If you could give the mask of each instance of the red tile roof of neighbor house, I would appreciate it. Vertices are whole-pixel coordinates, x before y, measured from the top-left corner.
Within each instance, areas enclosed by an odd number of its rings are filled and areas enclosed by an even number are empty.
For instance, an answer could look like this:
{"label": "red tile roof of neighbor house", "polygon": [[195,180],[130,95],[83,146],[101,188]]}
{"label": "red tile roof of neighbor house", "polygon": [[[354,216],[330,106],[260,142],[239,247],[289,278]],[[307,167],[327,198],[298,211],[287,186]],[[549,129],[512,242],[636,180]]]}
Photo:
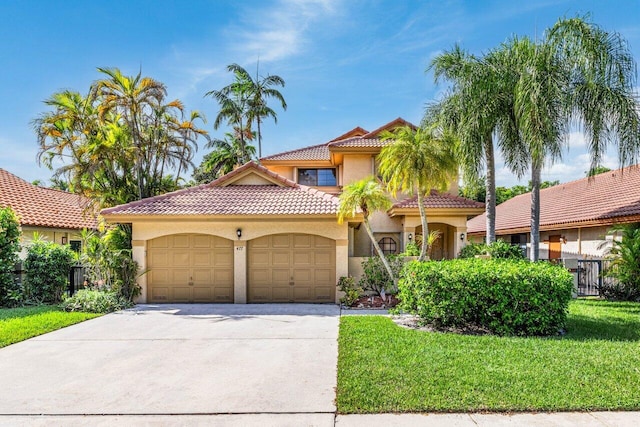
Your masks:
{"label": "red tile roof of neighbor house", "polygon": [[[633,167],[603,173],[591,178],[585,178],[545,189],[540,191],[540,229],[556,229],[567,226],[605,225],[622,222],[633,222],[640,221],[640,164]],[[513,198],[496,207],[496,231],[503,234],[510,231],[521,232],[530,230],[530,211],[531,193],[526,193]],[[468,234],[485,234],[486,216],[483,214],[468,221]]]}
{"label": "red tile roof of neighbor house", "polygon": [[86,228],[93,229],[97,228],[97,222],[95,217],[88,208],[90,204],[89,200],[82,196],[58,190],[50,189],[36,186],[10,173],[4,169],[0,169],[0,207],[10,206],[19,216],[21,225],[68,229],[81,229]]}
{"label": "red tile roof of neighbor house", "polygon": [[[485,204],[476,201],[457,196],[447,193],[440,193],[434,190],[432,190],[429,196],[424,201],[426,208],[468,208],[479,209],[484,208]],[[407,208],[416,209],[418,208],[417,197],[412,197],[399,202],[393,205],[393,208],[401,208],[399,209]]]}
{"label": "red tile roof of neighbor house", "polygon": [[[299,185],[253,162],[249,162],[236,170],[210,183],[102,210],[102,214],[107,215],[252,215],[336,215],[339,198],[318,190]],[[266,185],[235,185],[233,178],[252,170],[280,184]]]}

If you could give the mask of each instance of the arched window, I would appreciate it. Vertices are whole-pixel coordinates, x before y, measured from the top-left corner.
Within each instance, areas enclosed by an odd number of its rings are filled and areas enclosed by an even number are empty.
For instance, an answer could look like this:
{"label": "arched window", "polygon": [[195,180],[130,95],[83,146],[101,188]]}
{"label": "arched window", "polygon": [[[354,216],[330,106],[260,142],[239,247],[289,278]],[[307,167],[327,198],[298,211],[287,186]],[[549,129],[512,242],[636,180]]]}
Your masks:
{"label": "arched window", "polygon": [[395,240],[393,238],[389,237],[384,237],[378,241],[378,246],[379,244],[380,248],[385,255],[391,254],[395,254],[397,249],[397,245]]}

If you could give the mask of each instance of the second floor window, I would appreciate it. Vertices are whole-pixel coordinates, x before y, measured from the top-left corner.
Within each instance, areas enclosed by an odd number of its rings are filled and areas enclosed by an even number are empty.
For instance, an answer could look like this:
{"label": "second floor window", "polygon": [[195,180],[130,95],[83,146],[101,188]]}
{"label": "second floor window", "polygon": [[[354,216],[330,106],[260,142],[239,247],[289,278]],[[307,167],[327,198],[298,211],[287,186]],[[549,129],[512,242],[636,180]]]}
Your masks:
{"label": "second floor window", "polygon": [[337,186],[336,173],[336,169],[298,169],[298,183],[302,185],[313,186]]}

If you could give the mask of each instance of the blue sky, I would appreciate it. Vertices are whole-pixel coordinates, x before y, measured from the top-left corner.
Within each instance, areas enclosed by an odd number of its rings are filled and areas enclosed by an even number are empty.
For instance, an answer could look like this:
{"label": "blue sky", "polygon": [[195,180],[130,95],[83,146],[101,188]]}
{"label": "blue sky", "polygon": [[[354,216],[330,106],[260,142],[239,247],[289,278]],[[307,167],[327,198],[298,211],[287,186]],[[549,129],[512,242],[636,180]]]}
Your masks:
{"label": "blue sky", "polygon": [[[100,77],[95,67],[118,67],[128,76],[141,71],[167,85],[170,99],[180,98],[188,110],[201,110],[209,120],[206,126],[213,136],[222,137],[226,129],[212,130],[217,107],[211,98],[203,98],[204,92],[220,88],[232,81],[225,65],[236,62],[253,71],[259,57],[261,74],[279,74],[287,82],[282,92],[290,108],[278,112],[278,124],[268,123],[263,130],[263,155],[325,142],[359,125],[370,131],[399,116],[418,124],[426,103],[436,98],[446,87],[433,84],[433,76],[424,72],[431,58],[457,42],[472,53],[481,53],[501,43],[513,34],[534,36],[552,25],[559,17],[590,13],[594,21],[606,29],[618,31],[627,39],[637,61],[640,57],[640,0],[599,1],[519,1],[477,0],[459,1],[259,0],[161,1],[3,0],[0,4],[0,56],[1,66],[0,96],[0,167],[30,181],[38,179],[48,182],[52,172],[36,164],[37,145],[30,122],[46,109],[42,101],[60,89],[75,89],[85,94],[91,82]],[[566,181],[583,177],[588,165],[581,135],[571,134],[569,150],[562,161],[545,169],[543,179]],[[518,181],[498,164],[498,185],[513,185]],[[617,167],[617,157],[613,154],[605,159],[606,166]],[[198,164],[205,151],[202,146],[194,161]]]}

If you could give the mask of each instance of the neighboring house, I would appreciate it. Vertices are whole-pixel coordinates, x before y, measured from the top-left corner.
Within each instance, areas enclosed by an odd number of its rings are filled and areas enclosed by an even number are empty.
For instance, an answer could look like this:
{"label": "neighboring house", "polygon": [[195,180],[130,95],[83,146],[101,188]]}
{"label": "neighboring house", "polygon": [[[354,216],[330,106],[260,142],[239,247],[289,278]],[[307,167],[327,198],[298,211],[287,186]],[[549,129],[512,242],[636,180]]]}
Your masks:
{"label": "neighboring house", "polygon": [[[338,195],[344,185],[376,173],[375,157],[386,143],[379,139],[379,133],[408,123],[401,119],[396,120],[372,132],[357,128],[329,142],[263,158],[260,165],[249,163],[210,183],[103,210],[102,214],[108,222],[132,223],[134,258],[147,273],[138,280],[143,289],[139,302],[337,302],[336,283],[341,276],[358,273],[361,259],[372,254],[371,243],[363,227],[361,214],[343,224],[337,224]],[[484,205],[447,193],[434,193],[425,200],[431,228],[443,233],[434,250],[433,258],[453,258],[464,244],[467,219],[482,212]],[[408,242],[421,232],[419,213],[415,199],[399,198],[388,212],[377,213],[371,220],[375,235],[385,253],[401,253]]]}
{"label": "neighboring house", "polygon": [[[613,225],[640,222],[640,167],[636,166],[609,172],[540,190],[540,259],[601,259],[615,237],[609,233]],[[519,245],[528,252],[530,248],[530,209],[531,193],[526,193],[515,197],[496,207],[496,232],[497,238]],[[468,234],[471,241],[481,242],[486,234],[486,216],[483,214],[468,221]]]}
{"label": "neighboring house", "polygon": [[[75,250],[79,250],[81,245],[80,232],[84,229],[97,229],[96,217],[88,208],[90,204],[89,200],[81,196],[62,191],[36,186],[0,168],[0,207],[11,207],[16,213],[19,219],[22,232],[22,244],[29,242],[35,232],[49,241],[61,244],[70,244]],[[25,257],[24,247],[21,256]]]}

